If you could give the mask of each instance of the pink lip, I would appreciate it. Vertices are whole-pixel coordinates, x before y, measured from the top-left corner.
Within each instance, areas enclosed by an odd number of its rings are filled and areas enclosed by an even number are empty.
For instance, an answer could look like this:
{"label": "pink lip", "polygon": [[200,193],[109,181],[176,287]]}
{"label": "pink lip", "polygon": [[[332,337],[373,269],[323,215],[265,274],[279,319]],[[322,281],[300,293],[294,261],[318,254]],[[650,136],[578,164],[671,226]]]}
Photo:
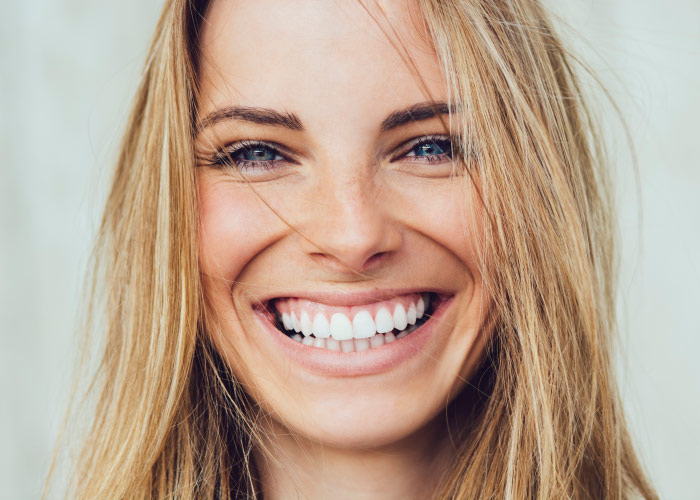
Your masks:
{"label": "pink lip", "polygon": [[380,289],[368,291],[350,292],[301,292],[297,291],[286,294],[278,294],[274,296],[260,298],[256,297],[256,303],[265,303],[271,299],[282,298],[299,298],[308,300],[331,306],[359,306],[389,300],[400,296],[417,293],[429,292],[433,292],[444,295],[449,295],[449,293],[441,290],[435,290],[428,287],[424,288],[386,289]]}
{"label": "pink lip", "polygon": [[[256,316],[264,330],[268,332],[275,343],[292,361],[311,372],[324,376],[335,377],[353,377],[371,375],[388,371],[420,353],[439,324],[441,318],[449,307],[455,297],[451,296],[441,301],[437,308],[426,322],[413,332],[401,339],[381,347],[360,352],[345,353],[303,345],[289,338],[277,329],[264,311],[256,308]],[[360,305],[379,300],[377,294],[371,296],[372,300],[367,300],[366,295],[358,294],[354,299],[366,301],[355,304]],[[343,304],[349,304],[347,295],[343,295]],[[317,294],[314,299],[324,303]],[[394,293],[395,296],[411,292]],[[331,298],[323,294],[326,299]]]}

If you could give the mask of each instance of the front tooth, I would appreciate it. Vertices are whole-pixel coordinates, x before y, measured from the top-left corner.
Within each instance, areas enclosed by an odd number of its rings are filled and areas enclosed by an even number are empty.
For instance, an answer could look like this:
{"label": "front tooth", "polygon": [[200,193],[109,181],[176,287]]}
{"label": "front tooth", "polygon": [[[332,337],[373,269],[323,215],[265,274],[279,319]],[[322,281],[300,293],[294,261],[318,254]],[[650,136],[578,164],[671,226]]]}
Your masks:
{"label": "front tooth", "polygon": [[393,315],[394,327],[399,330],[404,330],[408,324],[407,315],[404,307],[400,304],[398,304],[395,309]]}
{"label": "front tooth", "polygon": [[321,313],[317,313],[314,318],[312,326],[312,332],[316,338],[326,338],[330,337],[330,326],[325,314]]}
{"label": "front tooth", "polygon": [[391,331],[394,327],[394,323],[393,318],[391,314],[388,309],[383,307],[377,313],[375,317],[376,329],[377,327],[377,333],[386,333]]}
{"label": "front tooth", "polygon": [[353,319],[353,338],[360,339],[369,338],[376,334],[376,329],[375,323],[370,313],[366,310],[362,310],[357,313]]}
{"label": "front tooth", "polygon": [[326,339],[320,338],[318,338],[314,340],[313,345],[314,347],[321,348],[326,348]]}
{"label": "front tooth", "polygon": [[300,332],[301,330],[300,323],[294,311],[291,314],[291,319],[293,327],[293,328],[296,332]]}
{"label": "front tooth", "polygon": [[341,350],[339,341],[332,338],[327,338],[326,341],[326,347],[328,350],[339,351]]}
{"label": "front tooth", "polygon": [[352,324],[347,316],[341,313],[336,313],[332,315],[330,323],[330,335],[337,340],[345,340],[353,338],[353,331]]}
{"label": "front tooth", "polygon": [[422,318],[423,315],[425,311],[425,303],[423,297],[421,296],[418,300],[416,307],[416,315],[418,319]]}
{"label": "front tooth", "polygon": [[302,344],[309,346],[312,346],[314,342],[315,339],[314,338],[309,336],[310,337],[304,337],[302,340]]}
{"label": "front tooth", "polygon": [[309,315],[306,311],[301,312],[300,325],[300,329],[304,336],[309,336],[312,332],[312,324]]}
{"label": "front tooth", "polygon": [[416,323],[417,319],[417,313],[415,304],[411,303],[407,312],[407,320],[408,324],[413,325]]}
{"label": "front tooth", "polygon": [[286,313],[282,313],[282,319],[283,325],[286,330],[292,330],[293,328],[293,324],[290,315]]}

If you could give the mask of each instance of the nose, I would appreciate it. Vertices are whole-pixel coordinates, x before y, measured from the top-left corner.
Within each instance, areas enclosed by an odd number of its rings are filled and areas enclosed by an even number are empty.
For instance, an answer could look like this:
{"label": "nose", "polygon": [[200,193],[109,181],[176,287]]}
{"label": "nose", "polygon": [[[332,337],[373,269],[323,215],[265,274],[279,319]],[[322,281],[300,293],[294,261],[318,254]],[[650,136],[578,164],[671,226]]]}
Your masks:
{"label": "nose", "polygon": [[396,252],[402,246],[402,235],[397,220],[390,209],[391,202],[382,197],[382,193],[369,178],[362,176],[352,176],[344,178],[333,177],[324,179],[319,190],[323,194],[307,206],[305,238],[302,244],[304,251],[313,259],[326,266],[338,271],[368,272],[379,266]]}

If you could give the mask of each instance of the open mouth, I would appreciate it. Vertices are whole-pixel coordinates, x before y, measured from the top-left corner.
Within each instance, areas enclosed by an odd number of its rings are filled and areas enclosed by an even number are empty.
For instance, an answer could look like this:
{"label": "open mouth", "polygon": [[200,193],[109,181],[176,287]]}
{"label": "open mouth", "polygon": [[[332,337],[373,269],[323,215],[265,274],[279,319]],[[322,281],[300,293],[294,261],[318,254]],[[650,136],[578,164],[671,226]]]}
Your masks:
{"label": "open mouth", "polygon": [[342,352],[357,352],[379,348],[386,344],[398,341],[416,331],[431,318],[433,313],[447,297],[431,292],[403,294],[388,300],[355,306],[332,306],[301,298],[288,297],[271,299],[265,306],[266,315],[278,330],[292,340],[310,347]]}

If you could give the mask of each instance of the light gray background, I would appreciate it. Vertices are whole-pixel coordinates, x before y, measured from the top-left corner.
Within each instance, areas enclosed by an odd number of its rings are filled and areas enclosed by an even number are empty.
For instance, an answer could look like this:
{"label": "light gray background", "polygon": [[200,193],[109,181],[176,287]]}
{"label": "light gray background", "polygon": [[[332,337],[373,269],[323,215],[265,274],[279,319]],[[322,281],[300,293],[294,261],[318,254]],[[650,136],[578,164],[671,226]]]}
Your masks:
{"label": "light gray background", "polygon": [[[75,344],[73,336],[81,303],[81,280],[119,136],[162,1],[17,0],[3,2],[0,26],[0,500],[37,499],[69,386]],[[619,124],[609,106],[601,107],[615,156],[623,256],[620,295],[620,320],[623,332],[618,369],[629,420],[643,460],[664,499],[700,499],[700,371],[696,362],[700,348],[700,263],[700,126],[700,0],[550,0],[556,10],[578,34],[574,42],[612,92],[630,126],[639,162],[639,198],[634,172]]]}

